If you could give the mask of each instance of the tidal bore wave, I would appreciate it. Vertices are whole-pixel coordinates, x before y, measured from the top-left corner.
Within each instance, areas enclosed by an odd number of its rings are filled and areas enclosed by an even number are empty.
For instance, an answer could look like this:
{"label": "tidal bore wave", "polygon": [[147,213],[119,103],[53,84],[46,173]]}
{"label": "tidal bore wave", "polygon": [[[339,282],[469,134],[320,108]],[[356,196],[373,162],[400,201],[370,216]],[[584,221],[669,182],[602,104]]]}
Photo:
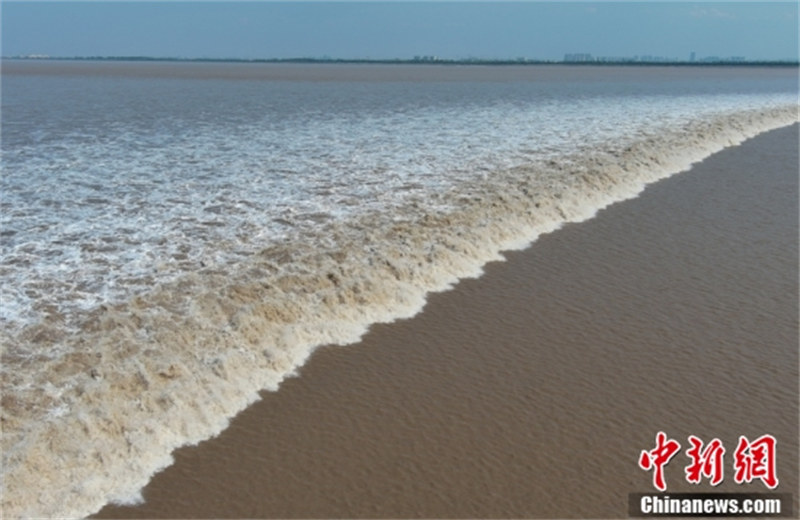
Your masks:
{"label": "tidal bore wave", "polygon": [[434,208],[421,198],[409,200],[401,210],[387,214],[376,211],[343,220],[321,222],[313,238],[275,243],[235,265],[205,267],[139,294],[124,303],[100,306],[84,313],[76,332],[53,312],[45,321],[3,333],[3,512],[7,517],[88,515],[110,502],[134,502],[154,473],[171,464],[173,449],[218,435],[232,417],[258,398],[260,390],[275,390],[320,346],[356,343],[371,324],[411,317],[422,309],[429,293],[448,289],[461,278],[479,276],[484,263],[502,259],[501,251],[524,248],[540,236],[568,222],[584,221],[609,204],[636,196],[648,184],[689,168],[692,163],[760,133],[799,121],[797,105],[773,109],[730,113],[640,137],[500,171],[466,183],[439,195],[443,200]]}

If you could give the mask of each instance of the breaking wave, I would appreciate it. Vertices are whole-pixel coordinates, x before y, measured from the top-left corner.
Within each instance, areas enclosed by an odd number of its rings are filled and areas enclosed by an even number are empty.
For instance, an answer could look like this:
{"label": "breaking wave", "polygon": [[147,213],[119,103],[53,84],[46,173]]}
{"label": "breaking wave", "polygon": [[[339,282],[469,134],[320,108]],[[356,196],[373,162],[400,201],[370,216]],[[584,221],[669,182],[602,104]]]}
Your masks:
{"label": "breaking wave", "polygon": [[277,241],[232,263],[201,266],[174,279],[159,282],[124,301],[98,305],[85,310],[68,326],[58,312],[18,329],[3,329],[3,511],[6,516],[85,516],[109,502],[135,502],[153,474],[172,463],[172,450],[217,435],[233,416],[258,399],[261,390],[276,390],[319,346],[356,343],[370,325],[409,317],[421,311],[429,293],[446,290],[462,278],[480,276],[483,264],[502,259],[501,251],[522,248],[566,223],[584,221],[609,204],[636,196],[648,184],[689,168],[692,163],[760,133],[799,121],[796,104],[776,108],[722,113],[701,121],[666,126],[655,133],[627,137],[490,172],[439,192],[436,206],[420,196],[409,196],[392,213],[373,209],[341,219],[324,219],[316,224],[314,241],[300,235]]}

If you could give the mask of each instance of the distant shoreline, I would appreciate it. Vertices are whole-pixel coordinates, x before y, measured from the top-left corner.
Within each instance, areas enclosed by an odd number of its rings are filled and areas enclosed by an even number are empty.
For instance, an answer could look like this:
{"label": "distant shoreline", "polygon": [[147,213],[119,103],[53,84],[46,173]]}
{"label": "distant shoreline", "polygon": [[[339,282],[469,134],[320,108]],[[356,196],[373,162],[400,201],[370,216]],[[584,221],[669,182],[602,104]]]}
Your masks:
{"label": "distant shoreline", "polygon": [[43,56],[2,56],[2,61],[91,61],[158,62],[215,63],[238,63],[249,64],[267,63],[290,64],[360,64],[405,65],[509,66],[540,65],[571,66],[652,66],[709,67],[799,67],[800,62],[794,61],[731,61],[727,60],[711,61],[643,61],[625,60],[603,61],[572,61],[513,59],[503,60],[463,59],[344,59],[322,58],[279,58],[257,59],[223,58],[185,58],[134,56],[51,57]]}

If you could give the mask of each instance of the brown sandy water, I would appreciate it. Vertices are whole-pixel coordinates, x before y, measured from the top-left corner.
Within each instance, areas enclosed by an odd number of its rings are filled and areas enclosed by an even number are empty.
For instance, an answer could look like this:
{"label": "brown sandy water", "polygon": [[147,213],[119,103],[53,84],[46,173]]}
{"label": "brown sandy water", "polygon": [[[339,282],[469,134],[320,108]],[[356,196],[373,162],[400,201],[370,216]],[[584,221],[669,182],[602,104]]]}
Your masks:
{"label": "brown sandy water", "polygon": [[798,126],[766,133],[715,155],[682,174],[651,186],[638,198],[603,209],[596,218],[541,237],[529,250],[505,254],[509,261],[489,264],[481,278],[461,281],[453,291],[431,295],[424,311],[412,319],[373,327],[360,344],[318,350],[298,374],[235,418],[219,437],[175,452],[176,463],[156,476],[143,492],[145,503],[136,507],[105,507],[97,517],[626,517],[628,492],[652,492],[652,474],[637,468],[638,453],[654,448],[656,431],[662,430],[687,448],[687,435],[721,439],[727,449],[725,480],[719,487],[688,485],[682,475],[688,459],[683,452],[666,467],[668,491],[767,492],[761,481],[736,486],[731,465],[738,436],[774,435],[778,441],[778,491],[794,493],[794,512],[798,510]]}

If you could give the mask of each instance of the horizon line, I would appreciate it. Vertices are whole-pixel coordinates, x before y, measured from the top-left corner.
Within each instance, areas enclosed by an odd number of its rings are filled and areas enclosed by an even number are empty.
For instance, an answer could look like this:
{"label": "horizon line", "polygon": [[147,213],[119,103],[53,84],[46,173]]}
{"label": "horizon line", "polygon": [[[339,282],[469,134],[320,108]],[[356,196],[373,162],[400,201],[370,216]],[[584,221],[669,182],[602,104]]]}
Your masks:
{"label": "horizon line", "polygon": [[696,60],[663,59],[653,60],[639,59],[633,57],[617,59],[596,58],[587,60],[568,60],[525,58],[440,58],[433,56],[425,56],[410,58],[340,58],[318,57],[264,58],[199,58],[133,55],[113,56],[53,56],[37,54],[0,56],[1,60],[56,61],[141,61],[164,62],[207,62],[230,63],[315,63],[370,64],[469,65],[582,65],[683,65],[696,66],[719,65],[737,66],[756,65],[773,65],[800,66],[800,60],[786,59],[765,59],[755,60],[708,57]]}

